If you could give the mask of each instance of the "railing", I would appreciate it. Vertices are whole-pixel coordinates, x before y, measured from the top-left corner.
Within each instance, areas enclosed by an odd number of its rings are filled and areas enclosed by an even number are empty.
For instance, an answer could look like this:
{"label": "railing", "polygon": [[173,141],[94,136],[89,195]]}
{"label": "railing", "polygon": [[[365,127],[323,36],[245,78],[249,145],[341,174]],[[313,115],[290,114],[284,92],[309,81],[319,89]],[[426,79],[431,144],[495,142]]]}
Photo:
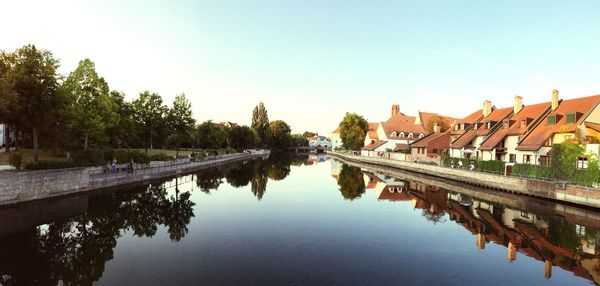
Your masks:
{"label": "railing", "polygon": [[[489,170],[476,170],[478,169],[470,170],[469,165],[460,167],[457,166],[453,168],[448,166],[444,166],[442,161],[441,165],[424,162],[415,162],[399,160],[392,159],[379,157],[370,157],[358,155],[354,155],[355,156],[359,157],[374,158],[386,160],[393,162],[395,161],[400,162],[416,164],[427,165],[450,169],[453,169],[478,173],[483,173],[496,175],[510,177],[515,177],[535,181],[544,182],[548,182],[553,183],[564,188],[565,185],[572,185],[574,186],[590,188],[591,186],[584,184],[572,181],[568,181],[551,178],[537,177],[524,175],[513,173],[507,176],[504,172],[497,172]],[[344,153],[340,152],[344,155],[353,155],[347,152]],[[599,185],[596,185],[591,188],[598,188]]]}
{"label": "railing", "polygon": [[208,156],[201,160],[192,160],[188,162],[181,162],[173,161],[167,162],[158,166],[150,166],[149,164],[143,165],[138,165],[131,170],[131,169],[119,172],[115,172],[90,174],[90,181],[93,183],[104,183],[108,181],[133,181],[142,178],[147,178],[151,175],[170,173],[178,173],[177,171],[201,167],[212,167],[224,162],[246,157],[250,159],[258,156],[259,155],[243,154],[230,154],[224,155]]}

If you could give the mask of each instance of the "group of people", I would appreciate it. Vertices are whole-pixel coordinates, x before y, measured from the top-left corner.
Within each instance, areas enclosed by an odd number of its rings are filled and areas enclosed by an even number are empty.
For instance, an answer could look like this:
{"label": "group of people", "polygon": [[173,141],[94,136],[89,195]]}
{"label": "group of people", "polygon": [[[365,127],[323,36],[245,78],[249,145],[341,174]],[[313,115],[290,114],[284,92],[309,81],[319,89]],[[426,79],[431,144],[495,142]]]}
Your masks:
{"label": "group of people", "polygon": [[[107,164],[105,166],[105,173],[118,173],[119,171],[118,163],[115,157],[112,161],[113,162],[107,162]],[[134,170],[135,163],[133,159],[127,164],[127,165],[126,169],[127,173],[133,174]]]}
{"label": "group of people", "polygon": [[[455,163],[453,160],[451,163],[451,168],[457,168],[462,169],[464,166],[461,160],[457,160],[459,161],[455,164]],[[473,162],[472,161],[469,165],[469,169],[470,171],[474,171],[475,170],[475,166]]]}

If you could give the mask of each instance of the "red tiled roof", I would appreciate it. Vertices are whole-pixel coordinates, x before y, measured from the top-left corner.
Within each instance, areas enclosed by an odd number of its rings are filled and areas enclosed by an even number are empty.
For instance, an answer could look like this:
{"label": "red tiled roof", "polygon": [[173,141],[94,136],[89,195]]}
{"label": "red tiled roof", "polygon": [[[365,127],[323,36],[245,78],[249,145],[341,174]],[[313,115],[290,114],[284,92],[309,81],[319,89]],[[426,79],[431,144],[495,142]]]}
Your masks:
{"label": "red tiled roof", "polygon": [[378,139],[377,130],[379,123],[373,123],[369,122],[368,124],[369,128],[368,133],[367,133],[370,139]]}
{"label": "red tiled roof", "polygon": [[447,141],[449,145],[450,137],[449,138],[450,133],[449,132],[445,132],[443,133],[439,132],[437,133],[431,133],[420,139],[416,141],[411,144],[411,148],[426,148],[429,143],[438,139],[442,137],[447,137]]}
{"label": "red tiled roof", "polygon": [[376,141],[361,148],[361,150],[370,151],[372,151],[386,143],[388,141],[380,140],[376,140]]}
{"label": "red tiled roof", "polygon": [[378,200],[399,201],[409,201],[413,199],[414,198],[410,193],[405,191],[403,192],[390,192],[390,187],[386,186],[379,195]]}
{"label": "red tiled roof", "polygon": [[[476,111],[464,118],[456,121],[455,124],[466,123],[471,124],[479,120],[482,116],[482,110],[480,109]],[[465,130],[456,130],[452,129],[451,131],[451,135],[459,135],[463,133],[464,133]]]}
{"label": "red tiled roof", "polygon": [[600,132],[600,124],[591,122],[585,122],[585,127],[592,129],[598,132]]}
{"label": "red tiled roof", "polygon": [[[478,129],[471,128],[455,140],[450,146],[452,148],[462,148],[470,143],[474,139],[478,136],[485,136],[490,132],[491,128],[489,129],[484,126],[478,126]],[[508,115],[512,112],[513,108],[495,109],[486,117],[477,122],[477,124],[485,123],[490,122],[500,122]]]}
{"label": "red tiled roof", "polygon": [[413,133],[414,138],[418,138],[418,135],[429,133],[426,129],[427,122],[434,116],[440,116],[446,120],[448,124],[452,124],[456,119],[451,117],[440,115],[436,113],[423,112],[419,112],[418,116],[420,117],[421,124],[415,124],[416,120],[416,117],[404,115],[403,113],[396,114],[391,117],[386,121],[381,123],[385,133],[390,139],[391,135],[395,130],[397,133],[404,132],[405,134],[405,138],[407,138],[409,133]]}
{"label": "red tiled roof", "polygon": [[[549,114],[554,114],[559,115],[559,117],[554,125],[549,125],[547,120],[548,114],[522,139],[517,148],[517,150],[525,150],[534,151],[543,146],[546,140],[556,133],[569,133],[574,132],[578,125],[582,123],[590,112],[597,106],[600,101],[600,95],[596,95],[592,96],[584,97],[561,101],[556,109]],[[584,114],[574,123],[566,124],[567,117],[566,115],[572,112],[578,112]]]}
{"label": "red tiled roof", "polygon": [[[484,141],[480,146],[480,150],[489,151],[495,148],[506,136],[515,135],[521,135],[525,134],[537,118],[541,116],[544,112],[548,110],[550,106],[550,101],[545,103],[543,103],[525,106],[516,114],[511,115],[509,118],[509,128],[504,128],[502,127],[495,132]],[[529,121],[525,127],[521,128],[521,121],[524,120]]]}
{"label": "red tiled roof", "polygon": [[393,152],[397,152],[397,151],[410,149],[410,145],[408,144],[403,144],[397,143],[394,149],[393,148]]}

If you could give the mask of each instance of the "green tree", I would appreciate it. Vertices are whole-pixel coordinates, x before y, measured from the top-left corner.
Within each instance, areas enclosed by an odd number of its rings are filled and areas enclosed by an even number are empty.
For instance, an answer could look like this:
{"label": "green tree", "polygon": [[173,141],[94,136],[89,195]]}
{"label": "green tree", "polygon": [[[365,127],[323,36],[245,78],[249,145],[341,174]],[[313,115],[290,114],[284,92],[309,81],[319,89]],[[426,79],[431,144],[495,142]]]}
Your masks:
{"label": "green tree", "polygon": [[191,133],[194,128],[195,120],[192,115],[191,102],[186,98],[185,94],[181,93],[175,97],[172,108],[169,110],[168,119],[168,124],[175,139],[176,145],[176,155],[177,157],[181,144],[181,142],[187,138],[189,138]]}
{"label": "green tree", "polygon": [[136,120],[142,137],[144,138],[143,145],[147,153],[148,147],[153,150],[154,146],[154,140],[158,129],[164,126],[164,117],[168,110],[168,109],[163,103],[161,96],[156,93],[150,93],[149,91],[143,91],[140,95],[138,99],[133,102]]}
{"label": "green tree", "polygon": [[363,146],[365,136],[368,131],[368,122],[361,116],[355,113],[346,113],[342,121],[339,125],[340,135],[341,140],[342,138],[343,148],[351,150],[357,150]]}
{"label": "green tree", "polygon": [[[16,102],[17,98],[14,92],[12,83],[10,77],[10,72],[12,68],[13,60],[12,54],[0,50],[0,121],[12,127],[17,124],[19,116]],[[7,131],[4,135],[3,141],[8,146],[9,138],[9,134]],[[6,152],[10,152],[10,149],[6,147]]]}
{"label": "green tree", "polygon": [[440,132],[444,132],[448,130],[450,127],[450,125],[445,118],[439,115],[433,115],[426,123],[426,128],[428,132],[433,132],[436,125],[440,127]]}
{"label": "green tree", "polygon": [[229,146],[237,150],[241,150],[246,149],[253,148],[257,146],[259,140],[256,131],[246,126],[236,126],[230,129],[229,136]]}
{"label": "green tree", "polygon": [[302,135],[306,138],[313,137],[317,135],[317,133],[308,131],[305,131]]}
{"label": "green tree", "polygon": [[12,121],[17,123],[22,129],[31,131],[34,150],[34,159],[37,163],[39,159],[39,138],[40,130],[54,128],[52,124],[54,115],[59,107],[60,99],[58,92],[57,69],[60,63],[54,57],[50,51],[37,49],[34,45],[28,45],[16,50],[9,59],[12,61],[12,66],[3,77],[6,77],[6,81],[11,87],[7,97],[6,101],[10,108],[9,113],[13,116]]}
{"label": "green tree", "polygon": [[308,142],[306,137],[301,134],[292,134],[291,137],[291,146],[300,147],[302,147],[307,146]]}
{"label": "green tree", "polygon": [[365,188],[363,176],[360,168],[347,165],[344,164],[340,172],[338,182],[339,187],[343,197],[346,199],[353,200],[360,197],[365,192]]}
{"label": "green tree", "polygon": [[269,120],[266,108],[261,101],[254,109],[252,115],[252,122],[251,126],[257,133],[259,140],[259,144],[265,147],[268,143],[268,136]]}
{"label": "green tree", "polygon": [[118,91],[110,91],[110,99],[115,108],[116,116],[116,122],[108,130],[108,134],[113,145],[120,148],[123,146],[129,147],[138,140],[138,130],[135,118],[135,110],[132,103],[125,101],[125,94]]}
{"label": "green tree", "polygon": [[83,141],[83,149],[87,151],[91,141],[106,142],[108,138],[105,131],[114,125],[117,120],[115,108],[109,96],[109,87],[105,80],[97,74],[94,63],[89,59],[80,60],[78,67],[74,71],[70,73],[63,85],[64,90],[70,99],[69,114],[70,118],[69,125],[73,133],[78,135]]}
{"label": "green tree", "polygon": [[291,142],[291,129],[288,124],[281,120],[277,120],[270,122],[268,132],[269,130],[268,136],[270,139],[271,147],[275,149],[282,149],[290,146]]}
{"label": "green tree", "polygon": [[218,124],[214,123],[209,120],[202,123],[196,128],[197,134],[197,140],[199,148],[208,149],[216,149],[225,147],[227,144],[227,131],[223,127]]}

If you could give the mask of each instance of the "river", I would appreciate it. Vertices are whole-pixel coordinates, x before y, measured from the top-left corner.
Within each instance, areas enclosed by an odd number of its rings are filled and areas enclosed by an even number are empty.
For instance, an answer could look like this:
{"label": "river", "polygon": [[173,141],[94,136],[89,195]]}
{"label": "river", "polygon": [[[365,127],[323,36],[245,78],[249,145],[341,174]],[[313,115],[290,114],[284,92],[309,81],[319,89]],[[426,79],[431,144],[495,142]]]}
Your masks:
{"label": "river", "polygon": [[274,155],[269,160],[244,162],[131,189],[113,190],[26,203],[0,208],[0,285],[518,285],[592,285],[600,283],[600,213],[592,210],[483,189],[430,177],[369,166],[348,165],[327,157]]}

